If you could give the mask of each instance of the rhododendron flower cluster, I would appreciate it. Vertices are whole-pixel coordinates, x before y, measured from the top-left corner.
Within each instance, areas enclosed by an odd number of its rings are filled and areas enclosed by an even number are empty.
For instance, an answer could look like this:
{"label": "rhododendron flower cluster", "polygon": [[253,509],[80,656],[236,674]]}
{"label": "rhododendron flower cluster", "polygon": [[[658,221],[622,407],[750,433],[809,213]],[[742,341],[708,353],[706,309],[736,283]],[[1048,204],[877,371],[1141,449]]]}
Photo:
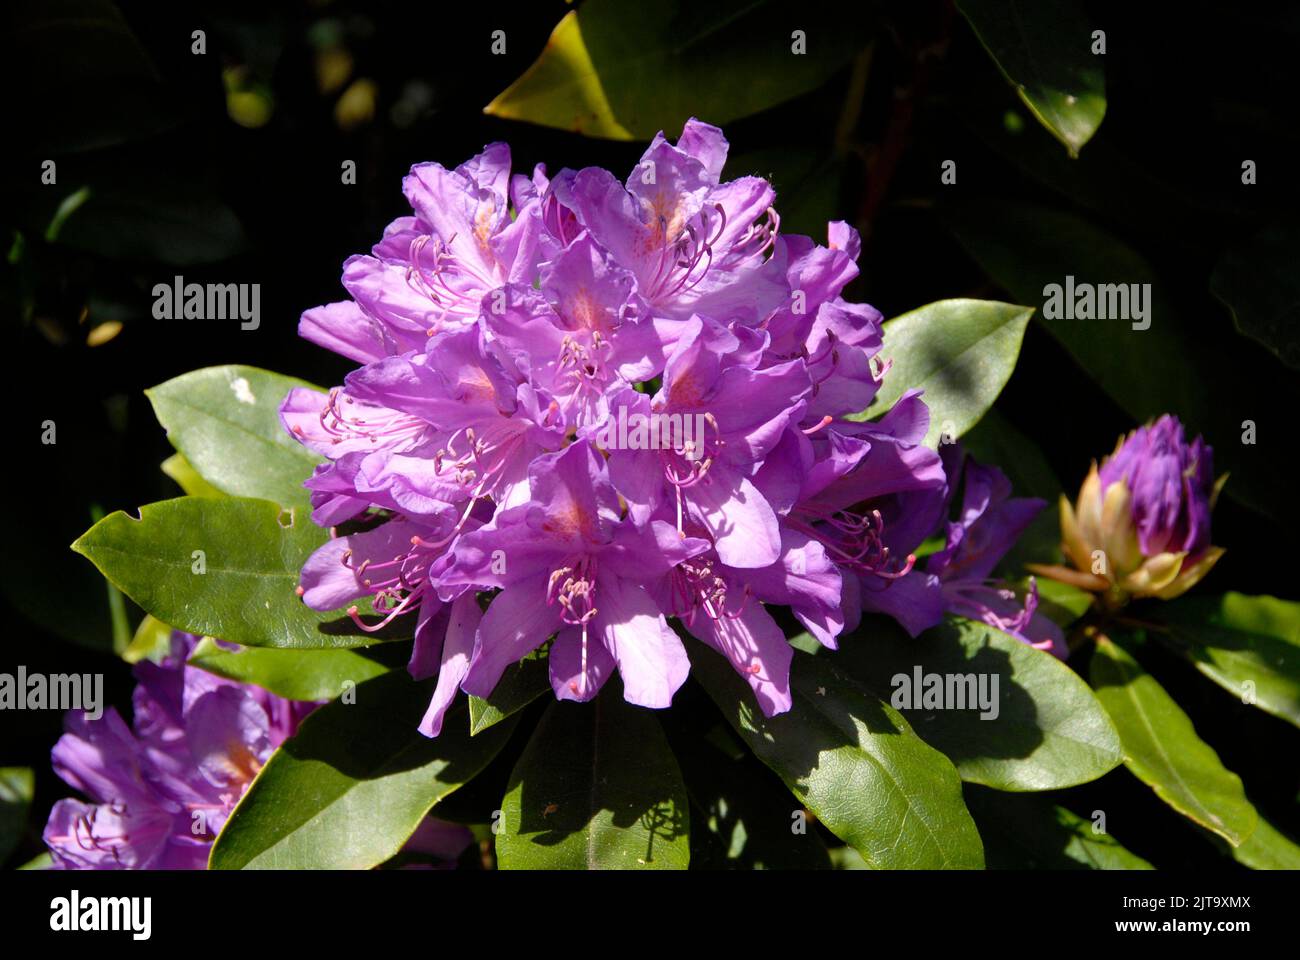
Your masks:
{"label": "rhododendron flower cluster", "polygon": [[42,838],[52,854],[52,866],[61,869],[205,869],[211,844],[261,766],[318,703],[288,701],[259,688],[223,679],[184,663],[199,638],[174,631],[169,655],[160,663],[143,662],[135,668],[138,683],[133,696],[133,731],[112,707],[97,721],[80,711],[68,713],[65,733],[52,750],[53,769],[63,780],[95,801],[59,800],[52,809]]}
{"label": "rhododendron flower cluster", "polygon": [[[432,162],[415,166],[403,183],[413,214],[394,221],[370,253],[348,259],[341,279],[351,299],[306,311],[299,332],[361,365],[328,393],[296,388],[281,406],[284,427],[325,461],[308,481],[316,522],[336,532],[303,568],[299,593],[314,610],[345,609],[367,631],[409,614],[415,621],[411,674],[439,677],[422,732],[435,736],[458,689],[487,697],[507,667],[551,639],[549,677],[559,699],[589,700],[617,670],[630,703],[665,708],[688,675],[688,658],[676,625],[726,656],[769,716],[789,709],[791,648],[768,607],[785,607],[828,648],[868,610],[891,614],[914,634],[973,597],[995,559],[956,559],[963,546],[950,538],[946,559],[919,570],[913,552],[941,522],[951,486],[939,454],[921,444],[930,418],[918,391],[910,391],[876,422],[848,419],[868,408],[886,374],[880,313],[841,295],[857,272],[860,237],[846,223],[830,223],[825,243],[781,233],[772,185],[757,177],[721,178],[729,146],[718,128],[691,119],[674,145],[659,134],[624,182],[602,168],[511,175],[509,149],[498,143],[452,171]],[[1003,522],[989,498],[978,530]],[[1000,595],[1000,617],[1016,619]]]}

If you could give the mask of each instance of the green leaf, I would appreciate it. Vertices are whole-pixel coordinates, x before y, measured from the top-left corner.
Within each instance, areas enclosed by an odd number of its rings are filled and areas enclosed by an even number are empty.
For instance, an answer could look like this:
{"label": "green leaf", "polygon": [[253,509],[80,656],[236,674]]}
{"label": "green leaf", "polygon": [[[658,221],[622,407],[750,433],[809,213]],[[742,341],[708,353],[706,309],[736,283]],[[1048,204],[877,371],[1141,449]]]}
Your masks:
{"label": "green leaf", "polygon": [[833,848],[829,853],[834,870],[868,870],[873,869],[852,846],[845,846]]}
{"label": "green leaf", "polygon": [[172,628],[151,615],[145,614],[135,632],[131,641],[121,653],[122,660],[133,664],[144,660],[157,661],[167,656],[171,649]]}
{"label": "green leaf", "polygon": [[1079,817],[1067,809],[1040,797],[1001,793],[976,787],[966,791],[967,804],[980,828],[990,869],[1045,869],[1144,870],[1153,869],[1149,862],[1133,854],[1107,833],[1095,833],[1092,822]]}
{"label": "green leaf", "polygon": [[[701,5],[683,0],[663,0],[655,4],[632,4],[608,0],[588,0],[560,20],[538,59],[485,109],[485,113],[599,137],[623,140],[648,139],[661,130],[672,137],[692,115],[720,125],[761,111],[820,87],[868,43],[873,22],[868,16],[845,17],[837,5],[819,0],[729,0]],[[795,28],[804,31],[806,54],[795,54]]]}
{"label": "green leaf", "polygon": [[202,477],[219,490],[232,495],[267,499],[286,504],[308,503],[308,495],[302,486],[321,459],[290,437],[280,422],[279,408],[287,393],[295,387],[319,389],[301,380],[247,366],[222,366],[202,369],[181,376],[146,391],[159,421],[167,430],[168,439]]}
{"label": "green leaf", "polygon": [[963,780],[1007,791],[1035,791],[1067,787],[1097,779],[1123,762],[1119,735],[1086,683],[1063,662],[987,625],[955,617],[913,639],[886,618],[865,619],[862,629],[842,642],[840,652],[826,656],[843,661],[855,678],[898,707],[909,702],[904,693],[918,699],[925,686],[917,687],[916,674],[967,678],[990,694],[996,677],[998,714],[983,719],[984,712],[972,701],[969,709],[942,708],[901,710],[914,731],[954,763]]}
{"label": "green leaf", "polygon": [[469,696],[470,734],[476,735],[509,717],[530,704],[545,692],[550,690],[548,656],[538,651],[534,651],[520,661],[507,669],[488,698]]}
{"label": "green leaf", "polygon": [[890,373],[864,416],[875,417],[889,410],[906,389],[922,388],[930,414],[930,428],[924,442],[933,448],[946,430],[954,440],[976,424],[993,403],[1013,371],[1032,308],[989,301],[956,299],[934,302],[886,322],[881,356],[893,361]]}
{"label": "green leaf", "polygon": [[0,769],[0,864],[4,863],[18,845],[27,826],[27,820],[34,792],[34,771],[30,768],[7,767]]}
{"label": "green leaf", "polygon": [[1103,57],[1092,53],[1094,27],[1073,0],[1045,3],[1040,0],[959,0],[958,6],[1001,71],[1036,118],[1075,156],[1095,133],[1106,111]]}
{"label": "green leaf", "polygon": [[184,494],[192,496],[221,497],[226,495],[204,479],[181,453],[175,453],[162,462],[161,467],[162,472],[178,484]]}
{"label": "green leaf", "polygon": [[215,869],[369,869],[396,854],[433,805],[476,776],[506,743],[514,723],[499,724],[491,733],[470,739],[461,704],[455,705],[440,737],[427,739],[416,730],[432,692],[432,683],[417,683],[398,670],[358,685],[353,704],[339,699],[308,716],[297,733],[274,753],[237,806],[211,850],[210,866]]}
{"label": "green leaf", "polygon": [[1202,673],[1242,700],[1300,727],[1300,604],[1271,597],[1229,593],[1219,597],[1187,597],[1153,608],[1149,613],[1169,629],[1154,632],[1189,658]]}
{"label": "green leaf", "polygon": [[334,699],[345,690],[389,671],[401,665],[390,661],[405,659],[405,651],[384,644],[372,650],[329,649],[303,650],[245,647],[232,651],[224,648],[210,637],[204,637],[187,662],[212,674],[242,683],[253,684],[287,699],[309,701]]}
{"label": "green leaf", "polygon": [[828,659],[795,652],[790,679],[794,702],[791,711],[764,719],[747,685],[721,656],[696,644],[691,649],[692,673],[757,757],[778,774],[797,798],[834,834],[857,849],[872,867],[913,869],[980,868],[984,862],[978,833],[962,801],[960,778],[949,760],[918,737],[899,713],[867,692]]}
{"label": "green leaf", "polygon": [[[736,740],[729,727],[719,720],[701,737],[701,730],[678,723],[670,716],[665,719],[671,746],[682,771],[691,803],[691,863],[695,869],[827,869],[832,865],[825,843],[780,780]],[[740,755],[732,754],[733,742]]]}
{"label": "green leaf", "polygon": [[653,711],[622,702],[616,690],[608,690],[590,705],[556,701],[546,711],[513,771],[502,806],[501,828],[496,837],[496,852],[501,869],[686,869],[690,854],[687,795],[677,765]]}
{"label": "green leaf", "polygon": [[[1070,213],[1036,205],[989,200],[966,203],[952,215],[953,228],[964,247],[994,280],[1026,303],[1044,303],[1049,285],[1065,286],[1067,276],[1073,276],[1075,284],[1148,284],[1160,288],[1150,264],[1136,251],[1102,229]],[[1039,312],[1035,316],[1088,372],[1134,419],[1143,420],[1171,409],[1191,418],[1208,404],[1203,391],[1186,377],[1166,378],[1153,375],[1153,371],[1194,367],[1190,346],[1181,339],[1169,304],[1153,296],[1149,305],[1150,328],[1135,332],[1130,319],[1076,319]]]}
{"label": "green leaf", "polygon": [[1214,750],[1197,736],[1189,718],[1148,672],[1124,649],[1107,637],[1099,637],[1089,670],[1096,693],[1117,727],[1124,745],[1125,765],[1171,807],[1236,846],[1246,841],[1257,826],[1257,812],[1246,798],[1240,778],[1223,766]]}
{"label": "green leaf", "polygon": [[1094,595],[1080,588],[1047,578],[1038,578],[1036,581],[1040,596],[1039,605],[1040,612],[1054,620],[1062,628],[1070,626],[1087,612],[1094,602]]}
{"label": "green leaf", "polygon": [[[1232,478],[1224,490],[1228,495],[1287,522],[1295,522],[1279,505],[1290,502],[1291,493],[1283,476],[1241,442],[1242,409],[1263,411],[1254,416],[1259,425],[1285,429],[1281,420],[1270,420],[1292,404],[1289,380],[1250,374],[1266,356],[1244,340],[1245,353],[1219,338],[1212,349],[1197,349],[1204,339],[1190,320],[1190,310],[1179,302],[1179,285],[1162,281],[1145,258],[1112,234],[1073,214],[1041,206],[995,199],[964,202],[946,214],[959,241],[991,278],[1023,303],[1040,304],[1050,298],[1049,284],[1064,288],[1070,276],[1077,285],[1149,285],[1145,320],[1118,317],[1083,319],[1045,308],[1034,315],[1098,386],[1138,423],[1174,411],[1192,432],[1203,432]],[[1212,381],[1223,394],[1237,397],[1237,404],[1215,403],[1203,385]],[[1146,329],[1134,330],[1133,323],[1150,323]],[[1066,484],[1071,494],[1076,490],[1073,479]]]}
{"label": "green leaf", "polygon": [[63,226],[67,221],[86,201],[92,195],[89,186],[84,186],[79,189],[68,194],[60,203],[46,228],[44,236],[45,241],[50,244],[56,243]]}
{"label": "green leaf", "polygon": [[1253,869],[1262,870],[1300,870],[1300,846],[1284,835],[1265,819],[1260,816],[1257,826],[1249,838],[1239,846],[1229,848],[1233,857],[1239,862]]}
{"label": "green leaf", "polygon": [[1294,267],[1300,259],[1300,227],[1288,224],[1269,228],[1240,244],[1229,248],[1216,266],[1210,280],[1210,289],[1231,311],[1238,330],[1260,343],[1290,367],[1300,369],[1300,283]]}
{"label": "green leaf", "polygon": [[[112,649],[117,656],[124,656],[132,641],[134,632],[128,620],[124,598],[122,592],[110,582],[104,582],[112,632]],[[97,523],[104,518],[103,509],[98,504],[94,504],[91,511],[92,523]]]}
{"label": "green leaf", "polygon": [[[138,520],[120,511],[100,521],[71,546],[92,561],[107,578],[154,617],[179,629],[248,646],[307,648],[362,647],[393,636],[364,633],[345,615],[312,611],[295,594],[301,567],[313,550],[327,540],[326,532],[312,524],[305,506],[284,509],[270,501],[230,497],[220,499],[186,497],[145,505]],[[205,573],[196,573],[201,559]]]}

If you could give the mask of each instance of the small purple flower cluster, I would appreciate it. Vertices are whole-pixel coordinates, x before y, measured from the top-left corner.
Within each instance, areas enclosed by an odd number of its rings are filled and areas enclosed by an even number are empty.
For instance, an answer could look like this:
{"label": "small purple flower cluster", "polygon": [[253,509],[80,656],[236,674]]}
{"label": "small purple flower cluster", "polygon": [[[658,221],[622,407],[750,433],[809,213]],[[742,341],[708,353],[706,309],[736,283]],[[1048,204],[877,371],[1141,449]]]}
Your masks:
{"label": "small purple flower cluster", "polygon": [[[1007,500],[1005,478],[986,467],[968,471],[961,520],[946,527],[946,549],[919,566],[914,551],[943,524],[954,485],[939,454],[923,445],[930,415],[914,390],[873,423],[848,418],[868,408],[886,373],[880,312],[840,296],[858,272],[859,236],[842,221],[829,224],[827,244],[780,233],[772,185],[754,176],[720,179],[729,146],[718,128],[691,119],[674,145],[659,134],[624,183],[600,168],[511,176],[509,149],[497,143],[453,171],[432,163],[414,166],[403,185],[414,214],[393,221],[371,253],[346,260],[342,281],[351,299],[308,310],[299,325],[303,336],[362,365],[329,393],[294,389],[281,406],[285,429],[326,460],[307,482],[317,524],[342,529],[305,564],[298,593],[313,610],[344,609],[367,631],[410,612],[416,619],[412,674],[439,680],[421,731],[434,737],[457,690],[487,697],[507,667],[554,637],[548,658],[553,689],[561,699],[589,700],[617,669],[628,702],[665,708],[689,672],[687,654],[670,618],[730,660],[768,716],[789,709],[791,648],[767,607],[784,606],[828,648],[868,610],[890,614],[914,634],[956,609],[1055,648],[1032,607],[985,584],[993,565],[1041,504]],[[363,620],[356,602],[366,596],[380,619]]]}
{"label": "small purple flower cluster", "polygon": [[[43,835],[54,869],[91,870],[150,869],[206,870],[211,846],[243,794],[273,753],[321,703],[287,700],[255,686],[220,678],[186,663],[200,638],[174,630],[168,655],[158,662],[143,662],[134,668],[138,683],[133,696],[133,730],[112,707],[94,721],[81,710],[67,714],[64,733],[51,752],[54,771],[69,785],[91,799],[91,803],[69,798],[59,800],[51,810]],[[404,846],[405,869],[450,869],[473,840],[467,828],[428,816]]]}
{"label": "small purple flower cluster", "polygon": [[168,657],[159,663],[142,662],[135,669],[138,683],[133,696],[133,731],[112,707],[98,720],[90,720],[82,710],[67,714],[66,731],[52,750],[53,769],[66,782],[95,802],[64,799],[54,805],[43,835],[56,869],[204,869],[210,846],[258,770],[317,703],[288,701],[260,689],[217,677],[185,663],[198,638],[175,631]]}

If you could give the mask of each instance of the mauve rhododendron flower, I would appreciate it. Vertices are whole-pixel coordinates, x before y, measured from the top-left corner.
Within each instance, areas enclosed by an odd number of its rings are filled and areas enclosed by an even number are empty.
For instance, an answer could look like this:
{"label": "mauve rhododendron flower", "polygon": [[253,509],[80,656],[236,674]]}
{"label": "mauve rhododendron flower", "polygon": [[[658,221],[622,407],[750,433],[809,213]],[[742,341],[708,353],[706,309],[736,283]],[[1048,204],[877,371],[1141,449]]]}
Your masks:
{"label": "mauve rhododendron flower", "polygon": [[918,570],[913,552],[940,521],[946,480],[938,454],[922,445],[929,413],[914,390],[877,422],[849,420],[870,405],[886,372],[879,312],[841,297],[857,273],[860,238],[846,223],[829,224],[827,245],[780,233],[772,185],[755,176],[721,179],[729,145],[718,128],[691,119],[674,145],[660,133],[625,181],[599,168],[511,176],[509,150],[497,143],[452,172],[432,163],[414,167],[404,189],[415,214],[394,222],[370,255],[348,260],[342,281],[353,299],[307,311],[299,328],[305,337],[362,365],[329,394],[296,389],[281,407],[285,429],[328,461],[307,481],[318,524],[350,526],[307,561],[299,589],[304,601],[319,611],[345,608],[369,631],[357,601],[367,596],[384,623],[411,613],[417,618],[411,673],[440,678],[421,731],[434,736],[457,689],[487,697],[507,667],[547,642],[553,690],[560,699],[589,700],[616,671],[629,702],[665,708],[687,676],[689,661],[674,623],[727,657],[769,716],[789,709],[790,648],[767,606],[787,607],[822,643],[833,647],[867,609],[888,612],[915,633],[939,621],[946,605],[940,572]]}
{"label": "mauve rhododendron flower", "polygon": [[[551,684],[560,699],[586,700],[594,697],[616,666],[623,680],[625,697],[631,702],[650,707],[666,707],[690,668],[683,645],[646,587],[646,580],[707,549],[707,540],[680,537],[670,525],[656,520],[640,526],[619,517],[617,496],[602,457],[588,442],[578,441],[561,453],[537,460],[530,479],[534,500],[499,512],[490,523],[461,537],[443,583],[504,588],[492,601],[479,626],[470,665],[461,686],[468,693],[487,697],[506,668],[556,634],[550,654]],[[494,556],[509,558],[500,573],[494,570]]]}
{"label": "mauve rhododendron flower", "polygon": [[55,803],[42,836],[57,869],[204,869],[211,844],[260,767],[317,704],[288,701],[255,687],[225,680],[184,663],[198,638],[175,632],[169,656],[159,664],[144,662],[135,667],[138,683],[133,698],[133,730],[112,707],[93,722],[80,710],[66,716],[66,732],[51,751],[55,773],[93,802],[65,799]]}
{"label": "mauve rhododendron flower", "polygon": [[944,525],[945,546],[926,558],[925,571],[938,578],[945,611],[989,624],[1037,648],[1047,650],[1063,659],[1068,653],[1060,626],[1037,611],[1038,595],[1036,582],[1031,578],[1028,592],[1023,597],[1006,584],[990,579],[993,569],[1047,503],[1039,498],[1010,498],[1011,484],[1001,471],[965,455],[958,444],[945,447],[943,458],[950,479],[949,492],[954,493],[959,481],[963,494],[956,519]]}

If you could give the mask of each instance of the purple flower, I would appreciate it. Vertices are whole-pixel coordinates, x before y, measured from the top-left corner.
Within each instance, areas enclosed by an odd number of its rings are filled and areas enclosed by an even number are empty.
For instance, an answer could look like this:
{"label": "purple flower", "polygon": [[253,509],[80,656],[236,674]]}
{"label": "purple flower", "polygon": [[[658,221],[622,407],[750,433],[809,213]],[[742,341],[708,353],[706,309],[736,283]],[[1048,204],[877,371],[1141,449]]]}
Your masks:
{"label": "purple flower", "polygon": [[426,816],[402,848],[402,854],[420,858],[423,862],[406,862],[400,869],[454,869],[458,859],[474,842],[473,834],[467,827]]}
{"label": "purple flower", "polygon": [[423,349],[425,339],[432,334],[475,324],[483,294],[504,284],[531,276],[540,228],[540,202],[535,197],[512,219],[509,208],[510,154],[507,146],[498,142],[452,172],[435,163],[416,165],[404,181],[404,192],[415,213],[392,222],[370,256],[354,256],[344,264],[343,283],[353,300],[321,306],[303,314],[299,329],[305,338],[360,363],[368,363],[389,355]]}
{"label": "purple flower", "polygon": [[482,319],[495,347],[504,352],[541,392],[555,399],[566,426],[579,429],[601,424],[608,415],[608,395],[612,389],[651,379],[663,370],[665,359],[663,330],[649,318],[634,291],[634,278],[584,234],[540,268],[540,292],[526,286],[511,285],[501,289],[499,299],[485,306]]}
{"label": "purple flower", "polygon": [[925,571],[938,577],[945,611],[986,623],[1035,647],[1064,658],[1068,653],[1060,627],[1037,611],[1038,595],[1036,584],[1031,577],[1029,592],[1022,598],[1006,584],[990,579],[994,568],[1047,503],[1039,499],[1010,497],[1011,485],[1005,475],[995,467],[983,465],[963,454],[959,445],[945,448],[944,458],[953,491],[960,481],[963,493],[957,519],[945,523],[945,547],[926,558]]}
{"label": "purple flower", "polygon": [[1211,511],[1224,478],[1214,481],[1212,449],[1199,436],[1187,444],[1182,424],[1170,414],[1123,437],[1099,469],[1094,463],[1073,506],[1062,496],[1061,521],[1064,553],[1075,568],[1041,567],[1038,572],[1106,594],[1114,605],[1132,596],[1177,597],[1196,584],[1212,568],[1224,551],[1210,543]]}
{"label": "purple flower", "polygon": [[[810,384],[805,363],[797,360],[757,370],[757,355],[744,352],[734,334],[694,318],[667,362],[661,387],[652,397],[626,389],[613,401],[620,423],[669,424],[671,436],[652,450],[607,434],[602,445],[609,449],[611,478],[627,502],[632,520],[642,524],[664,504],[673,508],[680,531],[687,515],[707,530],[724,561],[734,567],[764,567],[776,562],[781,547],[777,514],[750,478],[779,440],[791,421],[798,422]],[[675,438],[673,424],[681,424]]]}
{"label": "purple flower", "polygon": [[470,664],[460,686],[469,694],[488,697],[504,670],[556,634],[549,656],[551,681],[557,698],[584,701],[593,698],[616,668],[620,672],[627,701],[645,706],[666,707],[690,668],[684,648],[645,583],[709,547],[707,541],[682,537],[668,524],[654,520],[640,527],[619,518],[618,499],[601,456],[586,442],[576,442],[563,453],[538,458],[530,473],[532,500],[500,512],[489,524],[460,538],[442,584],[502,589],[492,600],[479,625]]}
{"label": "purple flower", "polygon": [[295,731],[299,723],[318,704],[289,702],[258,688],[225,680],[184,664],[198,638],[174,632],[170,657],[161,664],[144,663],[135,668],[139,682],[133,698],[134,731],[113,708],[94,722],[81,710],[67,714],[66,731],[52,750],[53,768],[64,781],[91,799],[89,803],[67,798],[55,803],[43,835],[57,869],[204,869],[210,846],[243,792],[274,749]]}
{"label": "purple flower", "polygon": [[[764,604],[787,606],[820,642],[833,649],[844,622],[840,604],[843,591],[841,573],[820,543],[787,527],[782,529],[782,540],[777,561],[764,568],[738,568],[724,564],[715,549],[682,560],[651,588],[662,609],[677,617],[690,633],[722,654],[749,684],[764,714],[769,716],[789,710],[792,702],[788,676],[794,650]],[[707,531],[697,527],[698,539],[707,542]]]}
{"label": "purple flower", "polygon": [[776,194],[767,182],[755,176],[719,183],[729,146],[720,129],[693,119],[687,122],[676,146],[658,134],[624,184],[601,168],[587,168],[574,175],[560,197],[591,236],[635,276],[638,293],[656,315],[685,321],[697,313],[725,322],[757,323],[788,300],[783,253],[770,257],[780,224],[772,205]]}
{"label": "purple flower", "polygon": [[1209,545],[1211,505],[1214,489],[1213,451],[1198,435],[1191,444],[1185,443],[1183,425],[1171,415],[1164,415],[1152,424],[1133,431],[1117,445],[1115,452],[1103,461],[1100,472],[1100,493],[1103,503],[1112,485],[1123,484],[1129,491],[1131,516],[1137,531],[1139,546],[1144,555],[1150,556],[1169,551],[1196,556]]}
{"label": "purple flower", "polygon": [[362,365],[332,392],[294,391],[281,407],[285,428],[328,461],[308,480],[316,523],[350,527],[315,553],[304,567],[299,592],[315,610],[346,608],[360,622],[359,600],[367,596],[384,621],[415,615],[412,675],[439,679],[422,731],[435,736],[457,689],[487,697],[507,666],[548,642],[552,684],[559,698],[589,700],[617,669],[628,701],[665,708],[687,675],[688,659],[670,619],[727,657],[769,715],[789,709],[790,648],[770,609],[785,606],[820,642],[833,647],[866,609],[889,612],[915,634],[941,619],[946,587],[937,571],[917,569],[914,552],[941,519],[947,485],[939,456],[921,444],[929,414],[914,390],[875,423],[851,420],[871,403],[886,372],[879,312],[842,296],[857,274],[858,234],[843,222],[828,225],[827,244],[780,234],[773,187],[759,177],[721,178],[729,146],[719,129],[691,119],[674,145],[660,133],[625,180],[598,168],[510,176],[508,151],[497,144],[453,172],[431,163],[414,167],[404,186],[415,215],[393,223],[370,256],[349,259],[343,281],[353,299],[306,312],[301,333]]}
{"label": "purple flower", "polygon": [[802,449],[798,462],[801,484],[786,522],[824,545],[829,555],[844,571],[846,627],[854,627],[861,609],[889,614],[914,636],[942,619],[942,600],[937,577],[916,569],[914,552],[938,522],[944,505],[945,476],[939,456],[920,442],[928,428],[928,413],[917,392],[908,392],[876,423],[841,422],[813,431],[798,442]]}

